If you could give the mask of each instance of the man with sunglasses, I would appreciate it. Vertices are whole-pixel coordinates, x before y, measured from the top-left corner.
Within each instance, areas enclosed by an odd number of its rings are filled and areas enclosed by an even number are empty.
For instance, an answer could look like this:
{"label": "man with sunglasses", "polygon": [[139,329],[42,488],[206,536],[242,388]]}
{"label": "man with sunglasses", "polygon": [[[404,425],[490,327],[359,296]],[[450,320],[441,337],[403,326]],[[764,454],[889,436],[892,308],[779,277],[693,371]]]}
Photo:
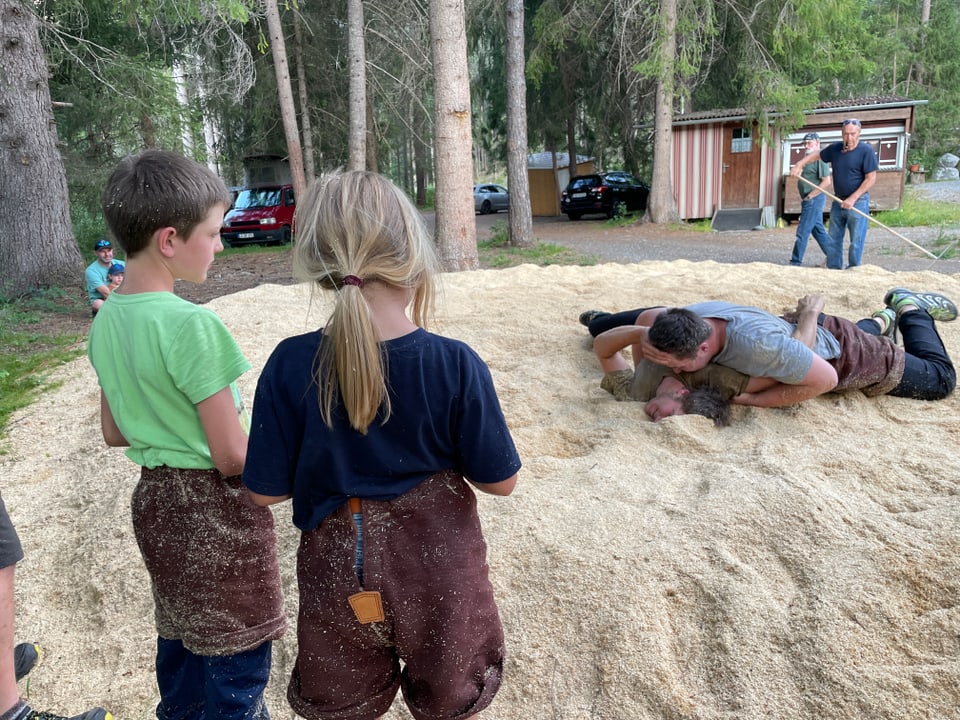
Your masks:
{"label": "man with sunglasses", "polygon": [[869,206],[869,190],[876,181],[878,162],[876,154],[869,144],[860,141],[861,125],[859,119],[847,119],[842,122],[841,140],[806,155],[795,164],[790,173],[794,177],[800,177],[804,167],[810,163],[821,160],[831,165],[834,189],[839,200],[834,200],[830,210],[829,241],[827,256],[827,267],[833,269],[843,269],[843,240],[845,232],[849,231],[850,242],[847,267],[853,267],[861,264],[868,222]]}

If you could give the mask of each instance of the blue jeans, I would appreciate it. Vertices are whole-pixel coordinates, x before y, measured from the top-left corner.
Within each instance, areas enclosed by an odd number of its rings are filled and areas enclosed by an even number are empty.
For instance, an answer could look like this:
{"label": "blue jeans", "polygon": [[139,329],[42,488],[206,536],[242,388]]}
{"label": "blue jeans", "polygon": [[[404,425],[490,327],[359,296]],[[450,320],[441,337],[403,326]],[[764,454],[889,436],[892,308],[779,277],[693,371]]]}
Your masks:
{"label": "blue jeans", "polygon": [[263,695],[269,676],[271,664],[271,642],[267,641],[252,650],[227,656],[199,656],[186,649],[179,640],[170,640],[158,637],[156,670],[161,699],[155,713],[160,720],[270,720]]}
{"label": "blue jeans", "polygon": [[830,242],[827,254],[827,267],[833,269],[843,269],[843,240],[845,232],[849,230],[850,242],[848,257],[848,267],[859,266],[861,263],[868,222],[867,218],[855,212],[853,208],[861,211],[866,216],[869,212],[869,193],[864,193],[850,210],[845,210],[841,207],[841,203],[835,200],[831,205],[829,236]]}
{"label": "blue jeans", "polygon": [[828,251],[829,245],[829,237],[823,224],[823,214],[826,197],[823,193],[819,193],[816,197],[803,199],[801,205],[801,212],[790,263],[794,265],[802,265],[809,238],[811,233],[825,255],[829,255]]}

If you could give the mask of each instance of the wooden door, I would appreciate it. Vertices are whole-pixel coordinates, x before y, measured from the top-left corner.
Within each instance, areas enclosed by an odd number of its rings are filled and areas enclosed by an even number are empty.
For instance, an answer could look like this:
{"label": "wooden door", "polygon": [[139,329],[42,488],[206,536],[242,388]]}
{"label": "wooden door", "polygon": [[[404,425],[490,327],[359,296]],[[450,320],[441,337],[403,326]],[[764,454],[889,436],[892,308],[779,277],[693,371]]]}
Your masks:
{"label": "wooden door", "polygon": [[752,127],[745,127],[740,124],[728,124],[723,129],[724,142],[721,187],[721,209],[750,208],[759,208],[760,152],[760,141]]}

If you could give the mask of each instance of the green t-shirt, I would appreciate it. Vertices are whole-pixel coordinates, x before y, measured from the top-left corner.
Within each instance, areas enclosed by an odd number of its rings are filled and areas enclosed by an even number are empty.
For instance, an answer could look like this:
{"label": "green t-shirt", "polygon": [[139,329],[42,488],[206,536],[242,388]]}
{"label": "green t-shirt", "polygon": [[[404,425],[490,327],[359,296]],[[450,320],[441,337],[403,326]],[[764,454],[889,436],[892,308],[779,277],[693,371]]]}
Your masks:
{"label": "green t-shirt", "polygon": [[251,367],[232,336],[218,316],[209,309],[195,305],[167,292],[128,294],[112,293],[93,321],[88,340],[88,355],[118,427],[130,444],[125,454],[135,463],[151,468],[163,465],[187,469],[207,469],[215,467],[195,405],[230,386],[244,428],[249,429],[249,420],[236,385],[237,378]]}
{"label": "green t-shirt", "polygon": [[[803,167],[800,175],[817,186],[821,183],[823,179],[831,174],[831,170],[829,165],[821,160],[818,160]],[[801,199],[805,199],[814,187],[802,181],[798,180],[798,189]]]}

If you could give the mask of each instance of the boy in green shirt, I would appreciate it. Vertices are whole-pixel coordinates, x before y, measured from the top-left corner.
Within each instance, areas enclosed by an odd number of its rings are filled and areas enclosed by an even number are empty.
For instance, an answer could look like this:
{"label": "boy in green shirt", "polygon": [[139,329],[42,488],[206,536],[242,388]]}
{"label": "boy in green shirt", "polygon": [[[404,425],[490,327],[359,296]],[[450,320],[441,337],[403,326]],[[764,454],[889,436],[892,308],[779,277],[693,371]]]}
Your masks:
{"label": "boy in green shirt", "polygon": [[136,539],[151,579],[158,635],[157,676],[161,699],[156,711],[159,720],[177,720],[199,717],[243,720],[269,718],[262,696],[270,670],[271,644],[286,629],[271,512],[253,504],[239,480],[246,454],[248,421],[235,382],[250,366],[228,330],[213,312],[173,295],[175,279],[203,282],[216,254],[223,249],[219,233],[230,198],[222,181],[203,165],[171,152],[149,151],[123,160],[111,176],[104,194],[104,213],[108,228],[127,258],[123,285],[109,296],[91,326],[87,351],[101,387],[101,426],[107,445],[127,447],[126,455],[142,468],[131,503]]}

